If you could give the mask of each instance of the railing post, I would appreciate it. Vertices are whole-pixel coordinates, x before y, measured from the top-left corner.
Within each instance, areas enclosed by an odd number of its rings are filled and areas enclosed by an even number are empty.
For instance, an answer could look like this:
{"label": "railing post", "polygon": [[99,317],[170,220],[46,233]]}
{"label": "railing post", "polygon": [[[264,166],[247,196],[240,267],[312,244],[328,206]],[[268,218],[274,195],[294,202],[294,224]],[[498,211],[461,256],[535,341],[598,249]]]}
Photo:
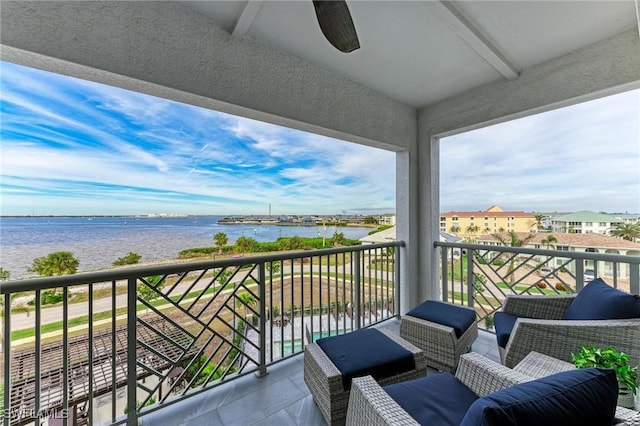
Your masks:
{"label": "railing post", "polygon": [[356,317],[356,329],[360,329],[362,324],[361,314],[360,309],[361,311],[360,303],[361,305],[361,267],[360,263],[361,259],[361,255],[360,251],[356,251],[355,254],[355,301],[353,310]]}
{"label": "railing post", "polygon": [[394,256],[395,254],[394,262],[395,282],[394,289],[395,287],[394,306],[394,311],[399,318],[401,313],[400,311],[401,289],[400,283],[401,281],[401,273],[400,269],[401,253],[400,246],[396,246],[394,249]]}
{"label": "railing post", "polygon": [[583,288],[584,284],[584,259],[575,259],[576,281],[576,293],[580,291]]}
{"label": "railing post", "polygon": [[[266,281],[265,276],[266,270],[264,262],[259,262],[259,296],[260,300],[259,305],[260,312],[259,339],[259,345],[260,349],[259,354],[259,369],[256,375],[262,377],[268,374],[266,366],[266,287]],[[281,311],[280,315],[285,316]],[[272,304],[272,296],[270,299]]]}
{"label": "railing post", "polygon": [[[68,302],[69,296],[69,290],[68,286],[64,286],[62,291],[63,297],[63,322],[62,326],[63,328],[63,337],[62,354],[63,358],[62,367],[63,381],[62,388],[63,392],[62,399],[62,408],[63,412],[69,412],[69,326],[68,328],[69,312]],[[67,426],[69,423],[69,417],[67,417],[64,422]]]}
{"label": "railing post", "polygon": [[[445,247],[439,247],[440,252],[441,256],[441,272],[440,270],[442,289],[441,287],[442,292],[441,297],[442,301],[446,302],[448,298],[448,255],[449,249]],[[436,246],[436,251],[438,248]]]}
{"label": "railing post", "polygon": [[[469,307],[474,307],[474,282],[473,269],[474,249],[467,249],[467,298]],[[464,296],[462,293],[461,298],[461,304],[464,305]]]}
{"label": "railing post", "polygon": [[11,404],[11,395],[12,391],[11,380],[11,323],[10,319],[11,315],[11,293],[4,294],[4,329],[2,346],[4,349],[4,383],[3,396],[4,418],[3,422],[4,426],[10,426],[11,413],[12,409]]}
{"label": "railing post", "polygon": [[[41,379],[42,381],[41,372],[41,345],[42,333],[36,331],[35,336],[35,384],[35,412],[39,413],[41,409]],[[36,290],[35,295],[35,330],[41,330],[42,320],[41,290]],[[90,314],[88,318],[92,318]],[[66,299],[64,303],[67,303]]]}
{"label": "railing post", "polygon": [[640,295],[640,264],[629,264],[630,282],[630,293],[636,295]]}
{"label": "railing post", "polygon": [[136,276],[128,279],[127,292],[127,389],[127,426],[136,426],[138,422],[137,415],[137,322],[137,291],[136,293],[137,280]]}

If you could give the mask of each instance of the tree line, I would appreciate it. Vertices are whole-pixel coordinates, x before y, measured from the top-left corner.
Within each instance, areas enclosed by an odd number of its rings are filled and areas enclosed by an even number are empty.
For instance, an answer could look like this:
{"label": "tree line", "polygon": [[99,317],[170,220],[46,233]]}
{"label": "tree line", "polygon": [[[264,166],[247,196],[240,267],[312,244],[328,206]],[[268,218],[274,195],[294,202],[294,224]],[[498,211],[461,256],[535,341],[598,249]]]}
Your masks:
{"label": "tree line", "polygon": [[[320,238],[282,237],[274,242],[259,242],[253,238],[242,236],[232,245],[228,245],[228,235],[222,232],[215,234],[213,239],[214,247],[195,248],[184,250],[179,253],[180,258],[200,256],[215,253],[220,254],[242,254],[258,252],[311,249],[317,249],[326,246],[338,246],[359,244],[358,240],[347,239],[342,232],[335,232],[331,238],[324,239]],[[41,277],[47,277],[76,274],[78,270],[80,263],[73,253],[68,251],[57,251],[33,260],[32,264],[27,270],[36,274]],[[111,263],[115,267],[138,264],[142,258],[141,254],[130,252]],[[0,281],[6,281],[10,279],[11,272],[0,266]]]}

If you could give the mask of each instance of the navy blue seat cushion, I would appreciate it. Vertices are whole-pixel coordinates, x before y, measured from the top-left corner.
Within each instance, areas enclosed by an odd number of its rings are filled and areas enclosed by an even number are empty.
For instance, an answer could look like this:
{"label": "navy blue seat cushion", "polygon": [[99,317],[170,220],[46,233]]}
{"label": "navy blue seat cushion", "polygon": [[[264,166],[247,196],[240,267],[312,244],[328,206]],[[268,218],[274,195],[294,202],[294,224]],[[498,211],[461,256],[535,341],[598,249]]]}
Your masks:
{"label": "navy blue seat cushion", "polygon": [[412,353],[389,338],[378,330],[372,329],[362,329],[350,333],[319,339],[316,342],[341,373],[343,380],[343,386],[346,391],[350,388],[352,378],[369,375],[378,380],[392,376],[415,369],[415,361]]}
{"label": "navy blue seat cushion", "polygon": [[529,382],[519,384],[484,396],[473,403],[462,420],[459,426],[512,426],[557,425],[611,425],[613,422],[618,394],[618,385],[614,370],[590,368],[566,371]]}
{"label": "navy blue seat cushion", "polygon": [[421,378],[386,386],[382,388],[413,418],[422,425],[455,426],[459,426],[465,413],[474,401],[478,399],[476,395],[448,372],[444,372]]}
{"label": "navy blue seat cushion", "polygon": [[513,329],[518,318],[520,318],[519,316],[503,312],[496,312],[494,315],[494,324],[498,345],[500,347],[505,348]]}
{"label": "navy blue seat cushion", "polygon": [[600,278],[596,278],[585,286],[577,295],[565,312],[564,319],[569,320],[598,320],[613,319],[640,318],[640,297],[623,292],[608,285]]}
{"label": "navy blue seat cushion", "polygon": [[433,301],[429,300],[422,303],[407,313],[408,315],[450,327],[454,329],[455,333],[458,338],[471,326],[476,322],[476,316],[473,310],[452,305],[437,301]]}

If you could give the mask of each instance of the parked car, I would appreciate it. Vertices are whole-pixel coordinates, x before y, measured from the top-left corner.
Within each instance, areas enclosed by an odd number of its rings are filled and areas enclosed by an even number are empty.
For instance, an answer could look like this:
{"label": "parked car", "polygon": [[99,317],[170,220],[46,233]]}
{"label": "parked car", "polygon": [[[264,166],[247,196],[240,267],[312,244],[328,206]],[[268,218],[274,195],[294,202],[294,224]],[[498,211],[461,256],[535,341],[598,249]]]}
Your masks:
{"label": "parked car", "polygon": [[538,274],[543,277],[544,277],[548,276],[552,274],[552,268],[544,267],[538,270]]}
{"label": "parked car", "polygon": [[595,279],[595,274],[594,270],[590,269],[588,269],[584,271],[584,282],[587,283]]}

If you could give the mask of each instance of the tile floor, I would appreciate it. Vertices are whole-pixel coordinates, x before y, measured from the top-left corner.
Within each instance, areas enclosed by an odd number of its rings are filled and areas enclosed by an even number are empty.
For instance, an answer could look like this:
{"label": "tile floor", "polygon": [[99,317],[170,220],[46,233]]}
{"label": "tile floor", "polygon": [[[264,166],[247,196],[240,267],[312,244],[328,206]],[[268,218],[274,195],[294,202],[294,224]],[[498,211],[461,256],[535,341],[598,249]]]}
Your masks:
{"label": "tile floor", "polygon": [[[296,356],[269,367],[269,374],[261,378],[250,375],[241,378],[145,416],[141,420],[142,425],[178,425],[193,426],[216,425],[232,426],[267,425],[287,426],[289,425],[322,426],[326,424],[319,410],[315,405],[303,378],[303,354]],[[494,335],[481,330],[472,350],[499,362],[499,356]],[[399,328],[399,320],[389,320],[381,326],[398,332]]]}

